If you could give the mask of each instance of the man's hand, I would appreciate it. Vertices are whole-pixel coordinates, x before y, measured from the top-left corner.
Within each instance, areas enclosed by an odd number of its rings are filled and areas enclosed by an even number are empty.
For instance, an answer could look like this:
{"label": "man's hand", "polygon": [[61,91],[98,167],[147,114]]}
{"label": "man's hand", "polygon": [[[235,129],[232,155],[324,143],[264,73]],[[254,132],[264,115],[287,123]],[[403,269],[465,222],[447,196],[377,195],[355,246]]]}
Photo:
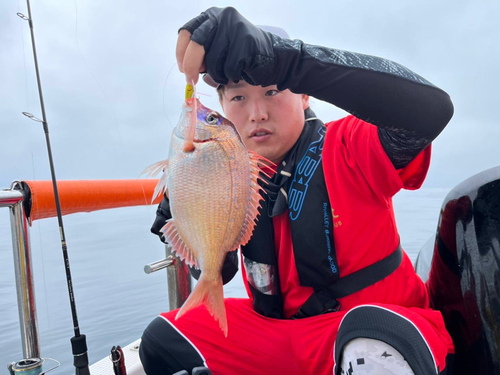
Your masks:
{"label": "man's hand", "polygon": [[197,84],[199,73],[206,72],[218,83],[226,84],[230,81],[237,82],[242,79],[253,85],[273,84],[271,78],[274,66],[274,54],[271,36],[251,23],[233,8],[217,8],[213,7],[193,19],[180,28],[176,50],[176,57],[179,68],[186,76],[186,82]]}
{"label": "man's hand", "polygon": [[163,233],[159,230],[166,224],[166,221],[172,218],[168,196],[165,193],[162,200],[158,206],[156,213],[156,217],[154,222],[150,230],[154,234],[158,235],[161,242],[166,243]]}
{"label": "man's hand", "polygon": [[176,49],[176,54],[177,62],[180,72],[184,73],[186,77],[186,82],[195,85],[199,77],[199,73],[205,72],[204,56],[205,58],[205,50],[203,46],[191,40],[191,33],[186,29],[182,29],[179,33]]}

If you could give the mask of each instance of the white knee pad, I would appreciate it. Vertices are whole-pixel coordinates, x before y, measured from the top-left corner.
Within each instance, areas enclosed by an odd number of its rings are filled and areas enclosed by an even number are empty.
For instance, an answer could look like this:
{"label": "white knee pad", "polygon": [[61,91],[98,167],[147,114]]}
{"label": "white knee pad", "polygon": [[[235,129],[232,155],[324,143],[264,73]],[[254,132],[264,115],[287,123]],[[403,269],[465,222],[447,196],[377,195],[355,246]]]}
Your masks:
{"label": "white knee pad", "polygon": [[367,375],[371,374],[384,375],[414,375],[414,373],[402,355],[393,347],[382,341],[365,338],[358,338],[349,342],[344,346],[343,353],[340,365],[342,375]]}

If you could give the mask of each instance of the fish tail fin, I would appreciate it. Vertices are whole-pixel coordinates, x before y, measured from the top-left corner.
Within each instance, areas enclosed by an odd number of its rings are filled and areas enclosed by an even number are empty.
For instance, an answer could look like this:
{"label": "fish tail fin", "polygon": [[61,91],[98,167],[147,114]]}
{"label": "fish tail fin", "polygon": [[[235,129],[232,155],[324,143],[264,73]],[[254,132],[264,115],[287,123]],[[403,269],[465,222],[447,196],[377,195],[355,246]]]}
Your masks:
{"label": "fish tail fin", "polygon": [[228,332],[226,312],[224,302],[222,276],[217,280],[212,280],[204,279],[202,275],[195,288],[178,312],[175,319],[177,319],[193,308],[203,303],[205,304],[209,312],[219,324],[220,327],[226,338]]}

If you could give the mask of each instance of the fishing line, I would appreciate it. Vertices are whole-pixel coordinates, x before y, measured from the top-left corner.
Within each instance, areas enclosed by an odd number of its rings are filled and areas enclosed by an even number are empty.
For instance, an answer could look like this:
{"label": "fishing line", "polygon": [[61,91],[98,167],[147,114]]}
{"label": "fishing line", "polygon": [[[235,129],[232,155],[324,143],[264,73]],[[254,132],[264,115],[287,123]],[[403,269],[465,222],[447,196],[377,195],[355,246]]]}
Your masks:
{"label": "fishing line", "polygon": [[76,305],[73,290],[73,284],[71,276],[70,266],[66,240],[64,230],[61,207],[59,197],[57,182],[52,154],[49,132],[49,128],[46,115],[39,69],[34,33],[32,13],[31,12],[30,0],[27,0],[28,17],[18,12],[18,16],[29,22],[35,69],[40,105],[42,116],[41,120],[29,113],[23,111],[23,114],[34,121],[42,123],[45,137],[50,168],[58,221],[59,227],[59,232],[63,258],[65,266],[66,278],[72,316],[73,321],[74,337],[71,338],[71,343],[74,360],[74,364],[77,375],[90,375],[86,339],[85,335],[81,334],[77,316]]}
{"label": "fishing line", "polygon": [[165,102],[165,91],[168,79],[174,67],[177,66],[177,63],[175,62],[170,69],[166,77],[164,82],[163,93],[163,97],[162,102],[165,115],[172,129],[174,128],[174,126],[170,120],[166,109]]}
{"label": "fishing line", "polygon": [[[26,61],[25,46],[23,30],[22,25],[22,19],[19,20],[19,21],[22,43],[24,70],[25,76],[26,96],[26,107],[28,112],[30,111],[29,108],[28,84]],[[21,11],[20,0],[18,0],[18,5],[19,13],[21,13]]]}
{"label": "fishing line", "polygon": [[[166,109],[165,102],[165,91],[167,84],[168,79],[174,67],[177,66],[177,63],[174,63],[170,69],[166,77],[164,82],[163,93],[163,97],[162,102],[165,115],[173,130],[174,126],[175,127],[170,120],[168,113]],[[212,95],[203,93],[199,91],[197,91],[197,95],[200,95],[208,97],[212,97]]]}
{"label": "fishing line", "polygon": [[[143,179],[140,178],[142,174],[142,171],[137,178],[138,181],[140,181],[145,205],[148,218],[152,223],[154,219],[154,217],[151,211],[152,201],[148,200],[144,187],[143,183]],[[174,126],[170,120],[167,113],[165,105],[165,90],[168,79],[173,69],[177,64],[175,62],[170,69],[166,77],[164,82],[163,93],[163,99],[162,101],[163,107],[167,120],[172,128],[172,130]]]}
{"label": "fishing line", "polygon": [[[170,125],[170,126],[172,130],[175,126],[170,120],[165,104],[165,92],[168,80],[171,73],[174,67],[177,66],[177,62],[175,62],[170,69],[164,81],[162,103],[165,115],[166,118]],[[198,91],[197,90],[195,94],[204,96],[211,97],[212,95],[202,93]],[[145,194],[144,187],[141,185],[142,186],[145,202],[147,201],[146,192]],[[151,216],[150,210],[149,205],[150,205],[148,202],[148,214]]]}
{"label": "fishing line", "polygon": [[[172,129],[174,128],[174,126],[170,120],[168,116],[168,113],[166,109],[165,102],[165,91],[168,80],[169,77],[173,69],[177,64],[178,63],[174,63],[169,70],[166,77],[164,81],[162,103],[165,115]],[[151,222],[154,218],[151,212],[151,210],[150,206],[152,205],[152,201],[149,201],[146,195],[146,194],[142,180],[140,177],[142,173],[138,176],[137,180],[141,181],[141,186],[147,213],[148,214],[148,218]]]}
{"label": "fishing line", "polygon": [[[121,147],[119,154],[123,155],[126,148],[123,141],[119,128],[117,119],[112,105],[110,100],[102,86],[94,73],[87,63],[84,57],[79,44],[78,35],[78,20],[79,18],[78,5],[76,0],[74,0],[75,10],[75,40],[76,44],[79,54],[85,65],[87,69],[90,73],[100,89],[104,96],[108,106],[110,108],[113,118],[113,123],[119,137],[119,140]],[[148,204],[146,206],[148,215],[148,219],[152,220],[153,216],[150,209],[151,202],[148,202],[144,188],[141,181],[141,185],[144,197],[144,201]],[[172,70],[176,65],[175,63],[171,68],[165,80],[165,87],[169,76]],[[122,157],[122,160],[126,160],[126,158],[132,157],[127,153],[126,157]],[[172,124],[170,121],[167,114],[167,119],[172,126]],[[167,109],[164,106],[165,114]],[[134,163],[130,163],[131,165]],[[139,178],[136,179],[140,180]]]}
{"label": "fishing line", "polygon": [[[168,113],[165,104],[165,91],[167,84],[168,80],[173,69],[173,68],[177,66],[177,65],[176,61],[170,68],[164,81],[164,84],[162,92],[163,96],[162,101],[163,108],[164,110],[165,116],[170,125],[171,130],[175,127],[171,121],[168,115]],[[148,200],[142,182],[141,183],[142,191],[143,191],[144,201],[146,204],[146,208],[149,218],[150,221],[154,220],[154,216],[152,215],[151,210],[152,202]],[[138,178],[141,182],[142,181],[142,179],[140,179],[140,174]]]}
{"label": "fishing line", "polygon": [[[50,321],[50,316],[48,306],[48,301],[47,286],[45,269],[44,252],[42,241],[42,235],[41,226],[39,222],[37,226],[38,230],[39,244],[41,259],[42,267],[42,274],[45,297],[44,305],[46,314],[46,323],[48,327],[48,332],[52,332]],[[26,107],[29,113],[30,112],[29,99],[27,72],[25,45],[23,29],[22,25],[23,19],[20,18],[19,21],[21,37],[22,41],[23,59],[24,70],[25,80],[26,102]],[[31,152],[32,169],[33,175],[33,180],[37,182],[36,174],[34,158],[34,154],[35,153]],[[33,143],[33,136],[31,131],[28,131],[29,136],[31,145]],[[18,0],[18,13],[22,15],[21,9],[20,0]],[[51,350],[53,350],[52,340],[48,340],[49,348]],[[38,207],[38,199],[36,203]]]}
{"label": "fishing line", "polygon": [[[90,73],[100,89],[104,96],[108,106],[109,107],[113,117],[113,122],[114,126],[119,138],[120,146],[121,144],[120,152],[117,152],[117,154],[125,155],[124,151],[126,148],[122,139],[114,109],[105,91],[94,73],[87,63],[84,57],[79,44],[78,35],[78,7],[77,0],[74,0],[75,10],[75,40],[76,44],[79,54],[87,69]],[[150,209],[151,202],[148,202],[144,188],[141,181],[141,187],[143,192],[144,200],[147,204],[146,206],[147,210],[148,219],[151,220],[153,216]],[[127,153],[122,159],[123,160],[130,159],[131,156]],[[170,70],[171,71],[175,65],[175,63]],[[114,144],[115,149],[118,148]]]}
{"label": "fishing line", "polygon": [[[78,7],[77,2],[78,1],[74,0],[75,8],[75,40],[78,51],[81,58],[87,69],[96,83],[103,95],[107,104],[110,109],[113,119],[113,124],[118,135],[119,141],[121,146],[121,150],[125,149],[125,146],[123,142],[117,121],[116,115],[110,100],[97,78],[93,72],[90,68],[85,59],[81,50],[78,39]],[[124,155],[124,151],[121,151],[120,154]],[[117,145],[114,145],[115,150]]]}
{"label": "fishing line", "polygon": [[[166,77],[164,81],[162,103],[165,115],[170,125],[171,129],[175,128],[174,127],[174,126],[170,120],[165,104],[165,91],[169,77],[173,69],[173,68],[177,66],[177,63],[174,63],[169,70]],[[143,194],[144,200],[148,216],[148,218],[151,222],[155,219],[151,211],[152,201],[149,201],[146,195],[146,194],[143,183],[142,182],[143,180],[139,177],[143,174],[141,173],[138,178],[139,181],[141,181],[141,186]]]}
{"label": "fishing line", "polygon": [[[45,298],[46,321],[48,328],[48,332],[52,332],[50,321],[50,316],[48,306],[48,299],[47,286],[45,268],[44,251],[43,247],[42,238],[41,222],[37,223],[39,238],[39,244],[41,257],[42,269],[42,273],[44,289]],[[34,161],[34,155],[32,151],[31,155],[32,159],[33,177],[33,181],[37,181],[36,177]],[[48,340],[49,348],[52,352],[53,348],[52,340]],[[39,211],[38,200],[36,200],[36,211]]]}

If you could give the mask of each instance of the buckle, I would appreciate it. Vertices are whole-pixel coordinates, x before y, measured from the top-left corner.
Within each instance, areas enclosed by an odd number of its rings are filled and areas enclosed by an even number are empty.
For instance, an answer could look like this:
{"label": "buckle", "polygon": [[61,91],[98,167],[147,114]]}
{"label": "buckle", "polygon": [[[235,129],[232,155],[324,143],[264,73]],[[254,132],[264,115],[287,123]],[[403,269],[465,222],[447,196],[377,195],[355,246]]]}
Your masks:
{"label": "buckle", "polygon": [[317,313],[313,312],[308,313],[304,311],[304,307],[306,306],[306,303],[301,306],[300,307],[296,314],[293,315],[290,319],[294,320],[297,319],[309,318],[314,316],[326,314],[333,312],[335,312],[340,311],[341,307],[340,302],[335,299],[334,298],[335,303],[333,307],[327,308],[325,308],[321,311]]}
{"label": "buckle", "polygon": [[333,312],[337,312],[340,311],[341,307],[341,305],[337,300],[337,303],[335,307],[327,309],[321,313],[319,314],[321,315]]}
{"label": "buckle", "polygon": [[212,375],[211,370],[206,367],[202,366],[201,367],[197,367],[193,368],[192,373],[192,375]]}

